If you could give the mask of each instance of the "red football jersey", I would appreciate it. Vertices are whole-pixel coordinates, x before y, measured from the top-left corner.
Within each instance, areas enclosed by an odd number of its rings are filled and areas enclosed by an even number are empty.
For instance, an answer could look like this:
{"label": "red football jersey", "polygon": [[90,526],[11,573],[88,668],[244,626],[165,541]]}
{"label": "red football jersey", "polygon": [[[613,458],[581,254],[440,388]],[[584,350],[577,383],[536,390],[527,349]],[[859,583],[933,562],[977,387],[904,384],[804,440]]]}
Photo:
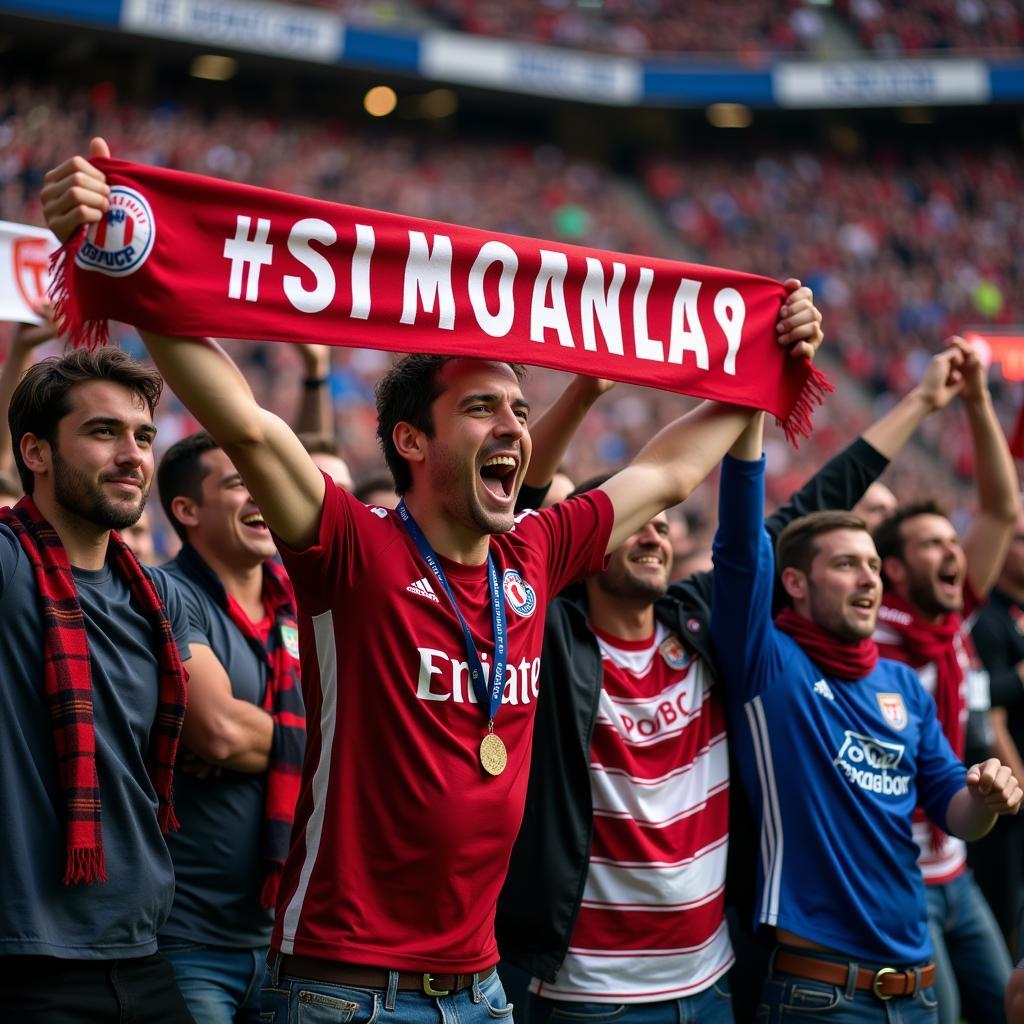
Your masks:
{"label": "red football jersey", "polygon": [[[296,590],[308,740],[292,844],[281,884],[273,945],[279,951],[396,969],[468,973],[490,966],[499,958],[493,932],[495,906],[524,809],[546,608],[550,599],[573,579],[601,570],[614,516],[609,498],[599,490],[517,518],[514,531],[491,538],[491,548],[502,583],[507,615],[507,684],[494,728],[508,749],[508,766],[496,779],[485,774],[477,757],[488,719],[470,684],[463,633],[449,602],[394,512],[365,506],[328,481],[317,544],[300,553],[278,544]],[[494,646],[486,565],[468,566],[439,559],[488,673]]]}

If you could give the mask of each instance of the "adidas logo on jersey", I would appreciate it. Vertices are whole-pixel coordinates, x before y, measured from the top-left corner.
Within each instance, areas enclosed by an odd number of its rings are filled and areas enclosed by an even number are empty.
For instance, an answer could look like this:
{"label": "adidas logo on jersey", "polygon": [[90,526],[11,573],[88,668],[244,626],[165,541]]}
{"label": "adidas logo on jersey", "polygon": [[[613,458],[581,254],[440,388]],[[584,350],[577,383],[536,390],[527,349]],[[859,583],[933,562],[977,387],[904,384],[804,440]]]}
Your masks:
{"label": "adidas logo on jersey", "polygon": [[829,700],[835,700],[834,694],[826,681],[822,680],[819,680],[814,683],[813,689],[815,693]]}
{"label": "adidas logo on jersey", "polygon": [[438,604],[439,600],[426,577],[418,579],[406,587],[406,590],[411,593],[428,598]]}

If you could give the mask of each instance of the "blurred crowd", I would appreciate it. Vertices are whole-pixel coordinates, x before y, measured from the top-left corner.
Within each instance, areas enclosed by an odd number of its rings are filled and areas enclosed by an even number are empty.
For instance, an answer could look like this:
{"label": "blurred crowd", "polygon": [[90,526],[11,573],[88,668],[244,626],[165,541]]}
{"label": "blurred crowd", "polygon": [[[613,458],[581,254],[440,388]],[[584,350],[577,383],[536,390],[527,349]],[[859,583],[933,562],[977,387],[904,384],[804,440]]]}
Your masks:
{"label": "blurred crowd", "polygon": [[[700,0],[533,0],[512,4],[494,0],[293,0],[300,3],[336,11],[355,24],[398,26],[427,22],[478,35],[526,40],[544,44],[631,55],[675,52],[725,54],[744,63],[757,63],[771,56],[814,49],[825,33],[824,5],[791,0],[780,3]],[[830,13],[849,42],[881,55],[950,50],[1009,52],[1024,45],[1024,5],[1018,0],[837,0]]]}
{"label": "blurred crowd", "polygon": [[[225,108],[212,118],[179,106],[144,106],[116,99],[103,87],[72,93],[20,84],[0,89],[0,219],[40,224],[38,193],[45,170],[98,133],[121,158],[223,177],[350,204],[607,249],[684,259],[775,276],[799,275],[813,287],[826,319],[826,368],[838,374],[839,390],[816,415],[814,437],[795,453],[777,431],[770,436],[773,469],[771,499],[778,502],[912,385],[943,338],[966,325],[1020,323],[1024,223],[1017,214],[1024,172],[1020,155],[996,145],[982,152],[946,151],[913,159],[882,154],[854,161],[824,152],[761,156],[692,154],[683,162],[651,161],[641,172],[647,198],[600,166],[570,157],[552,145],[494,144],[451,138],[432,142],[389,129],[357,130],[339,121],[260,117]],[[688,399],[622,387],[601,400],[585,422],[570,453],[569,474],[578,479],[618,466]],[[391,358],[382,352],[337,348],[330,379],[338,434],[356,479],[382,465],[373,437],[372,388]],[[923,441],[889,470],[896,493],[943,492],[956,502],[972,471],[966,426],[952,413],[924,424]],[[289,346],[247,342],[231,343],[261,402],[283,416],[292,417],[301,397],[302,364]],[[196,427],[190,416],[169,396],[161,406],[160,450]],[[527,387],[536,410],[547,407],[565,381],[555,372],[533,370]],[[696,494],[686,506],[700,537],[713,520],[714,487]],[[998,386],[1002,418],[1009,425],[1020,397],[1017,385]],[[138,340],[125,330],[121,343],[141,355]]]}

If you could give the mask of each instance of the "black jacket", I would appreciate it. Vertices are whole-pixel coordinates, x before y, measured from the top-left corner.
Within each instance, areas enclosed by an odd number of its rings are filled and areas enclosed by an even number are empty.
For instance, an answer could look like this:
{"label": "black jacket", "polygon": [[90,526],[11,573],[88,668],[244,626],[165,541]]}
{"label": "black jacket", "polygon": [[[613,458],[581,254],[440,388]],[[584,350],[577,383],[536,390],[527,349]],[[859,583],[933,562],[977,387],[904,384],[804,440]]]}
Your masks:
{"label": "black jacket", "polygon": [[[553,982],[567,952],[585,887],[593,827],[589,756],[602,682],[601,656],[596,639],[588,627],[585,589],[581,582],[567,589],[551,603],[547,615],[531,768],[525,813],[498,905],[496,931],[502,959],[543,980]],[[765,523],[773,537],[791,520],[818,509],[850,509],[889,462],[867,443],[859,439],[831,461]],[[655,606],[656,617],[688,644],[700,657],[713,664],[709,630],[712,574],[705,571],[673,584]],[[749,813],[734,803],[730,831],[730,861],[737,850],[737,867],[730,866],[730,901],[741,907],[753,906],[754,876],[752,854],[756,847]],[[750,842],[738,840],[738,830],[749,829]]]}

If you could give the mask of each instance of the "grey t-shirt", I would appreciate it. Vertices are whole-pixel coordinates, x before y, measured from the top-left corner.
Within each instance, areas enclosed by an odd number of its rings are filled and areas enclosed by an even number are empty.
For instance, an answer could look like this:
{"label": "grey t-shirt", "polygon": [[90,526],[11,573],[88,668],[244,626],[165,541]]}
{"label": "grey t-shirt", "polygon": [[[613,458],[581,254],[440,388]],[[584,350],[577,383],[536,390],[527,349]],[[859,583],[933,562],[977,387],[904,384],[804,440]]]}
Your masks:
{"label": "grey t-shirt", "polygon": [[[175,807],[181,828],[166,837],[174,865],[176,888],[171,913],[159,936],[234,948],[258,948],[269,944],[273,919],[272,912],[261,907],[259,899],[266,866],[261,854],[266,775],[227,771],[201,780],[183,772],[177,772]],[[209,646],[229,676],[234,698],[262,706],[268,681],[268,667],[211,594],[183,570],[177,559],[158,570],[174,580],[186,607],[190,642]]]}
{"label": "grey t-shirt", "polygon": [[[158,801],[146,769],[145,757],[158,704],[157,642],[149,623],[132,602],[129,588],[109,566],[97,571],[74,570],[91,656],[96,752],[107,882],[64,885],[66,850],[63,797],[59,786],[53,736],[43,681],[43,629],[33,571],[17,539],[7,526],[0,526],[0,674],[4,693],[0,705],[0,955],[39,955],[77,959],[100,959],[145,956],[156,952],[156,933],[169,911],[174,887],[171,860],[156,818]],[[151,574],[167,610],[183,659],[189,658],[185,610],[171,582]]]}

